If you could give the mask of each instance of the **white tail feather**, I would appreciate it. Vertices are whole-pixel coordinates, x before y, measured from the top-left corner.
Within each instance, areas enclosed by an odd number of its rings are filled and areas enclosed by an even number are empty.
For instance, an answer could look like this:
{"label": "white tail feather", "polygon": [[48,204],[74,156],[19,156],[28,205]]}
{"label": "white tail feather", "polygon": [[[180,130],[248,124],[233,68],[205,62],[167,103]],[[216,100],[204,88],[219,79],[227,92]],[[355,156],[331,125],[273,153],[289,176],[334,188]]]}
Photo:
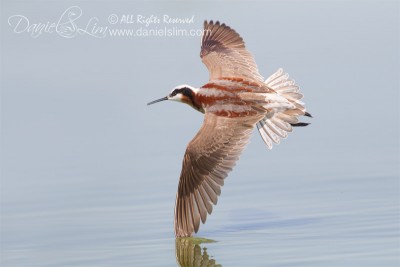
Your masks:
{"label": "white tail feather", "polygon": [[280,140],[286,138],[292,130],[292,125],[299,122],[298,117],[305,114],[305,108],[304,103],[299,100],[303,98],[303,96],[299,91],[299,87],[296,85],[294,80],[290,80],[288,74],[284,72],[282,68],[280,68],[265,81],[266,85],[278,94],[274,96],[270,96],[273,94],[266,94],[266,103],[262,106],[265,108],[270,108],[274,109],[274,115],[269,114],[257,123],[257,127],[263,140],[270,150],[272,147],[272,143],[279,144]]}

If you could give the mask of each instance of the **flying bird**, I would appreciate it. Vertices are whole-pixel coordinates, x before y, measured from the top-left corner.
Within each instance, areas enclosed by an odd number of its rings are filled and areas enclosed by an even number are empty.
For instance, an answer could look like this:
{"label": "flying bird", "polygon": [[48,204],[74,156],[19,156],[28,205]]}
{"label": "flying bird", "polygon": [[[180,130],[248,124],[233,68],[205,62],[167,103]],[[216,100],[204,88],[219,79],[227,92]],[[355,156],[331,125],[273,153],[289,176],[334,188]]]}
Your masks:
{"label": "flying bird", "polygon": [[277,144],[292,131],[292,127],[309,125],[298,120],[300,116],[312,117],[306,110],[304,103],[299,100],[304,96],[299,93],[299,86],[280,68],[266,80],[261,75],[253,57],[245,47],[245,43],[238,33],[228,26],[219,22],[205,21],[201,44],[200,58],[209,71],[209,82],[199,88],[186,85],[177,86],[166,97],[147,103],[149,105],[166,100],[172,100],[187,104],[196,110],[205,114],[203,123],[199,131],[188,145],[184,157],[176,198],[174,218],[175,237],[188,237],[199,230],[200,222],[205,223],[207,214],[211,214],[214,205],[216,205],[225,179],[236,163],[249,140],[253,129],[257,126],[259,132],[267,147],[271,149],[273,144]]}

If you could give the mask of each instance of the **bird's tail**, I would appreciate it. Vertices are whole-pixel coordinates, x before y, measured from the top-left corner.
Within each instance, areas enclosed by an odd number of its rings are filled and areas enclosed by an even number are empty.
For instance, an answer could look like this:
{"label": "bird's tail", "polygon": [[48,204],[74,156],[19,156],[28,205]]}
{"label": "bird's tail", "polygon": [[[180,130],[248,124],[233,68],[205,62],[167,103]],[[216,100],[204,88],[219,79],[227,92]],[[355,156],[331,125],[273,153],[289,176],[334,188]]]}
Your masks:
{"label": "bird's tail", "polygon": [[301,100],[304,96],[299,92],[299,88],[295,83],[295,81],[289,79],[289,75],[280,68],[265,81],[265,84],[272,89],[278,94],[288,100],[295,107],[291,109],[286,109],[282,111],[267,115],[256,124],[263,140],[271,150],[273,143],[279,144],[280,139],[287,137],[288,133],[292,131],[292,127],[306,126],[310,123],[299,122],[299,116],[305,116],[312,117],[311,114],[306,111],[305,104]]}

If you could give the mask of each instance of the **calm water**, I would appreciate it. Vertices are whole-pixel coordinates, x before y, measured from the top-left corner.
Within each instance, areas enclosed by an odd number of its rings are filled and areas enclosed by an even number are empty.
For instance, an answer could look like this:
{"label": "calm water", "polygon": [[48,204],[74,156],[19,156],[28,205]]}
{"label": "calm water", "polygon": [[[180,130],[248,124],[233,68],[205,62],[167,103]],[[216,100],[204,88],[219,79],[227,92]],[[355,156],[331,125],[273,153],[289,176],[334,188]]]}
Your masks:
{"label": "calm water", "polygon": [[[95,15],[105,25],[110,14],[168,14],[179,17],[195,16],[194,23],[184,27],[199,29],[204,18],[216,18],[226,22],[242,34],[265,76],[282,66],[301,86],[309,110],[314,116],[309,127],[298,129],[271,151],[267,150],[256,132],[237,166],[226,181],[217,205],[205,225],[201,225],[198,239],[175,240],[173,232],[173,209],[184,148],[202,124],[202,115],[178,103],[161,103],[147,108],[146,102],[164,96],[177,84],[187,83],[199,86],[207,81],[208,75],[199,58],[199,37],[95,38],[84,36],[69,39],[50,34],[33,38],[28,34],[14,34],[7,22],[9,16],[22,13],[33,22],[55,21],[71,2],[3,1],[2,5],[1,72],[1,267],[50,266],[243,266],[400,266],[399,190],[399,25],[398,2],[331,2],[240,2],[227,6],[225,2],[208,3],[144,2],[121,1],[111,4],[93,1],[74,3],[82,8],[84,21]],[[213,6],[226,7],[224,15]]]}
{"label": "calm water", "polygon": [[[292,164],[301,170],[278,173],[282,164],[275,162],[279,167],[271,168],[277,173],[266,174],[252,170],[253,165],[247,152],[240,165],[227,182],[218,205],[206,224],[201,227],[199,236],[213,239],[218,242],[197,245],[174,239],[172,218],[176,182],[168,170],[161,177],[152,170],[153,175],[144,176],[140,183],[123,174],[98,176],[78,174],[63,177],[64,182],[56,182],[58,175],[42,177],[41,181],[26,185],[18,190],[19,198],[4,204],[2,208],[2,245],[3,250],[2,261],[5,266],[175,266],[175,253],[181,262],[198,262],[200,258],[212,260],[224,266],[395,266],[398,262],[398,236],[399,232],[398,217],[398,177],[382,173],[360,174],[314,173],[296,163]],[[166,162],[168,158],[156,157],[157,162]],[[212,265],[189,264],[186,266],[214,266]],[[266,161],[273,156],[265,154]],[[261,149],[252,145],[249,149]]]}

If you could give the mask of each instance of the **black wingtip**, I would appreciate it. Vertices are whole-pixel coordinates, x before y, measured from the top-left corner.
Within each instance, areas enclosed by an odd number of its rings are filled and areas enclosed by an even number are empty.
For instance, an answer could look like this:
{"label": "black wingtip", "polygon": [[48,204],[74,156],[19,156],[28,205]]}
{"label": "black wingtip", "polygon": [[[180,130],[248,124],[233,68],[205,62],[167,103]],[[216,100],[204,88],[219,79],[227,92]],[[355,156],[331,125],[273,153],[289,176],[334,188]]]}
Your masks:
{"label": "black wingtip", "polygon": [[312,118],[312,115],[310,113],[306,112],[305,112],[304,116],[306,116]]}
{"label": "black wingtip", "polygon": [[308,125],[311,123],[307,123],[301,122],[299,123],[295,123],[291,124],[291,126],[296,127],[303,127]]}

